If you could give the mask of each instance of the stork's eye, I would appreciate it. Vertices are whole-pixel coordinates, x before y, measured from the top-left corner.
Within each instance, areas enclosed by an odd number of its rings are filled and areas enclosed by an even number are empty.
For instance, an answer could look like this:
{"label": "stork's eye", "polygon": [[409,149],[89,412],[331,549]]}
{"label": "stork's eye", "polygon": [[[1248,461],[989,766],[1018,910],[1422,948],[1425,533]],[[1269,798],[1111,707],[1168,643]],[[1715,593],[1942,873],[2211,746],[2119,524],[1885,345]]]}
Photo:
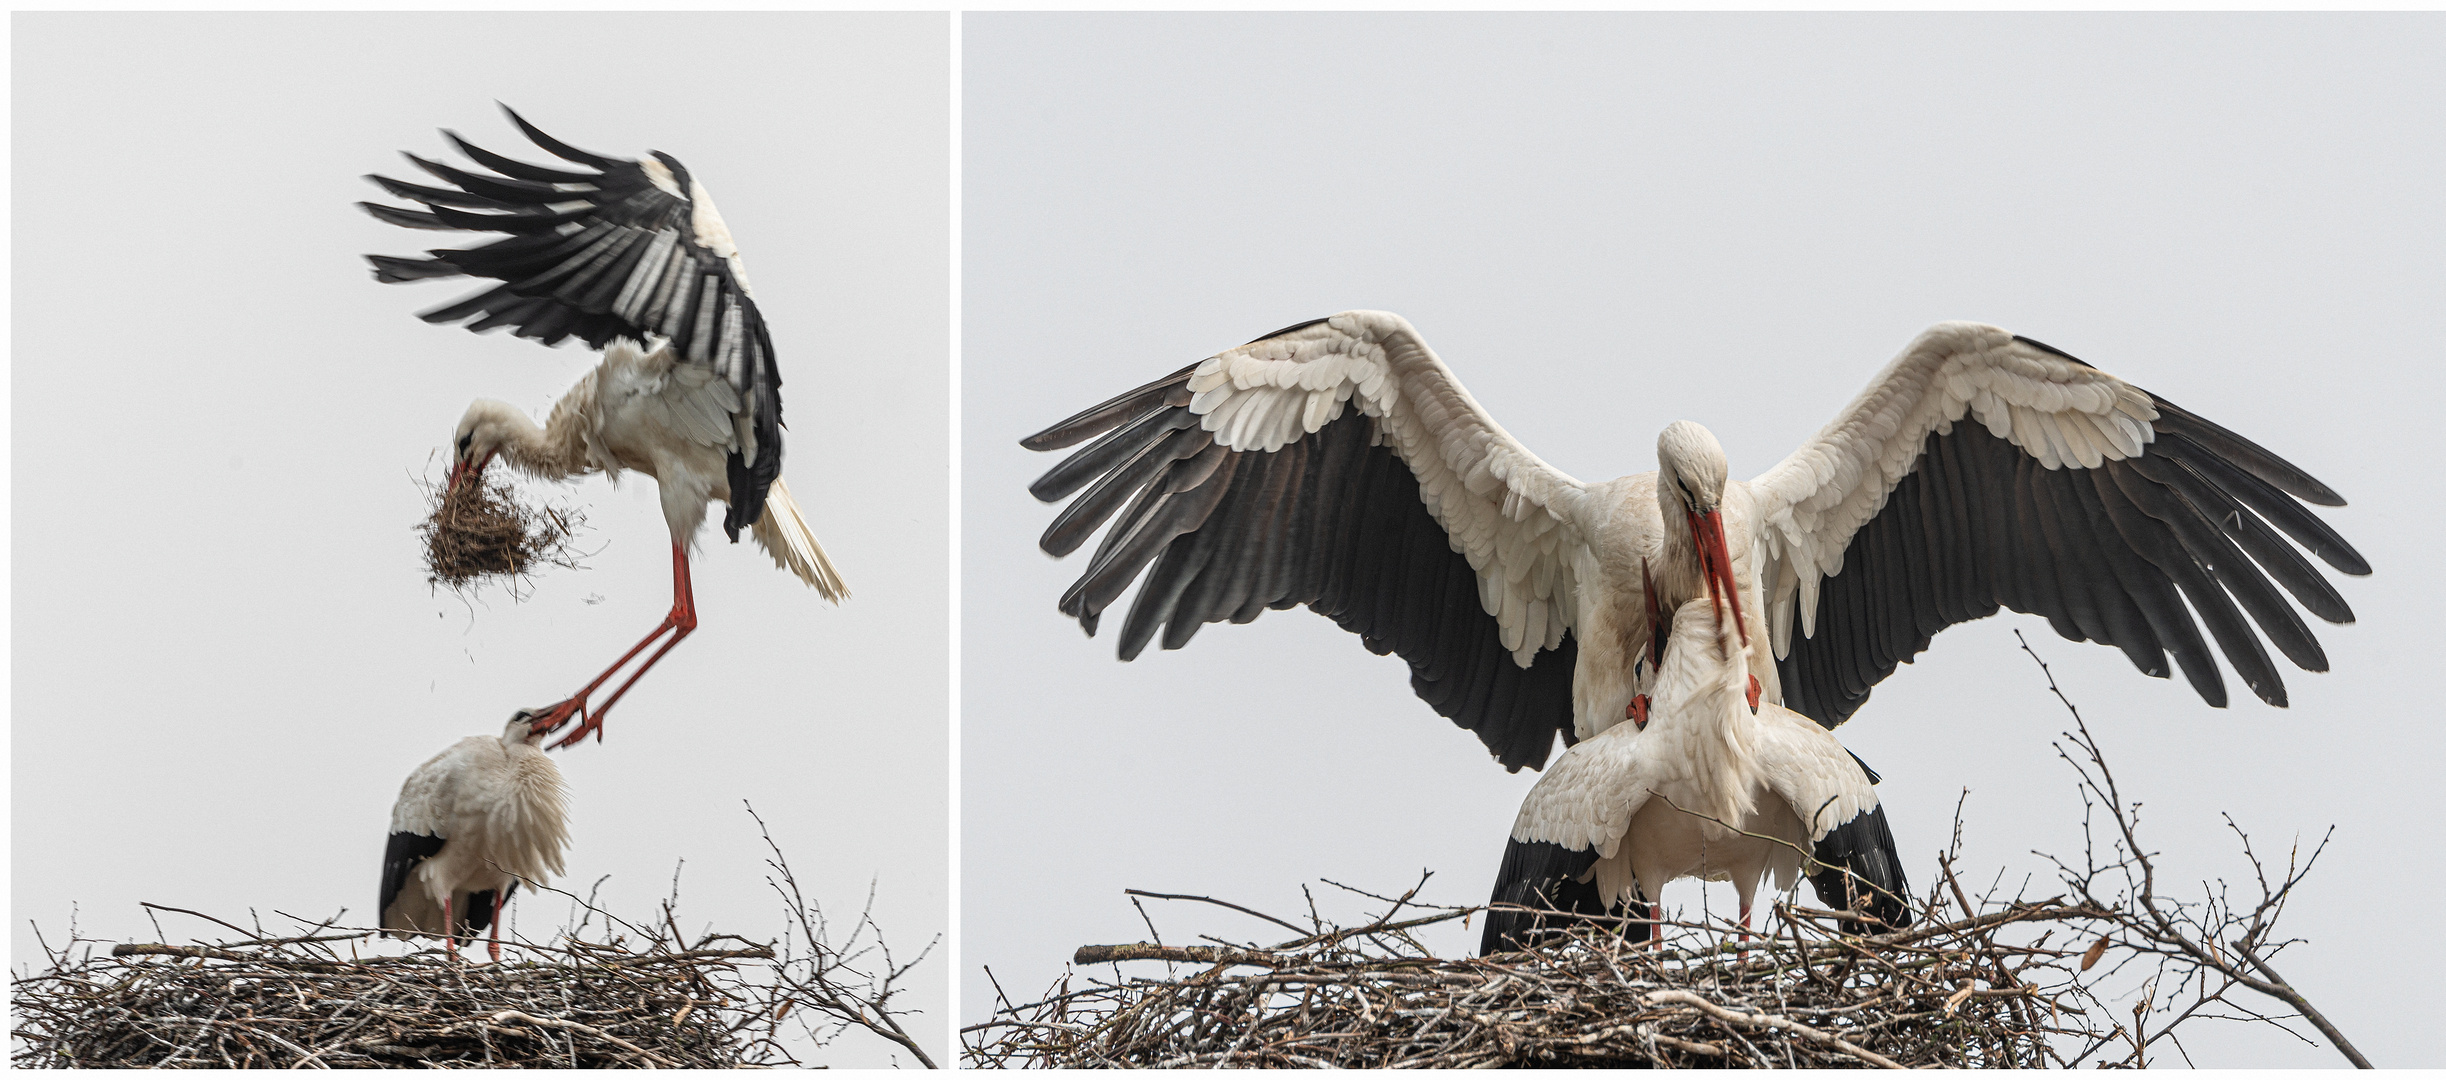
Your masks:
{"label": "stork's eye", "polygon": [[472,441],[472,432],[460,435],[457,441],[457,447],[460,454],[463,455],[469,451]]}

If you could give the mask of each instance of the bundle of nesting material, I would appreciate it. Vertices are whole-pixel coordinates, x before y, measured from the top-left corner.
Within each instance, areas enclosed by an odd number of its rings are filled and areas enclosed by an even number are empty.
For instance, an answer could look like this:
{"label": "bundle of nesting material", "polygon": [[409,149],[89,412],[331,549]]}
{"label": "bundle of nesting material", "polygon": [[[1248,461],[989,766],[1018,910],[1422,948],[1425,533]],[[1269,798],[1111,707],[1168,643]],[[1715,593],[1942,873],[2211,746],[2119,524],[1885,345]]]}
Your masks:
{"label": "bundle of nesting material", "polygon": [[445,585],[462,592],[491,580],[508,579],[514,592],[515,584],[546,565],[580,568],[571,546],[573,531],[584,523],[582,515],[548,506],[530,506],[520,502],[508,482],[493,480],[453,487],[425,482],[432,511],[417,531],[424,541],[429,583]]}

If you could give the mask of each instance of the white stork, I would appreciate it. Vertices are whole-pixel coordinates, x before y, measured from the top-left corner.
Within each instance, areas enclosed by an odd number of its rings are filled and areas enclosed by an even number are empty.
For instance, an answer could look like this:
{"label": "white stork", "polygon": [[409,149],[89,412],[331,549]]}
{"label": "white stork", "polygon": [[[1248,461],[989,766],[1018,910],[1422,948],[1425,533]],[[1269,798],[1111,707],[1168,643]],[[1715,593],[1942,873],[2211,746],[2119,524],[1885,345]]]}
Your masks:
{"label": "white stork", "polygon": [[490,928],[489,954],[499,961],[499,923],[503,909],[519,882],[539,884],[563,871],[563,851],[567,844],[566,795],[559,770],[538,744],[555,725],[542,710],[520,709],[497,736],[468,736],[423,764],[405,781],[393,810],[378,903],[382,928],[403,939],[415,933],[442,933],[454,958],[458,939]]}
{"label": "white stork", "polygon": [[1495,423],[1400,315],[1358,310],[1288,328],[1181,369],[1023,440],[1027,449],[1055,450],[1101,435],[1031,485],[1044,502],[1079,494],[1044,532],[1042,549],[1066,556],[1118,511],[1120,517],[1059,607],[1093,633],[1105,608],[1145,572],[1118,643],[1125,661],[1156,639],[1178,649],[1204,624],[1304,604],[1410,663],[1414,692],[1483,742],[1508,769],[1542,766],[1555,738],[1588,739],[1625,717],[1653,615],[1712,592],[1737,596],[1733,624],[1765,695],[1831,728],[1850,716],[1877,683],[1946,627],[2006,608],[2044,615],[2062,636],[2116,645],[2148,675],[2167,677],[2169,652],[2208,703],[2225,706],[2225,686],[2186,600],[2258,697],[2282,707],[2284,685],[2241,612],[2298,667],[2326,670],[2320,645],[2269,579],[2327,622],[2351,622],[2346,602],[2275,530],[2349,575],[2369,567],[2336,533],[2296,501],[2343,505],[2329,488],[2250,441],[2055,349],[1991,326],[1953,321],[1923,332],[1814,438],[1752,482],[1734,481],[1717,440],[1697,423],[1676,422],[1659,438],[1660,471],[1586,484],[1546,464]]}
{"label": "white stork", "polygon": [[[1776,892],[1792,888],[1807,854],[1816,867],[1810,881],[1826,906],[1847,910],[1864,900],[1868,913],[1896,928],[1909,924],[1908,884],[1871,777],[1829,731],[1794,711],[1752,699],[1747,650],[1723,648],[1709,598],[1684,603],[1671,618],[1662,659],[1644,696],[1644,721],[1613,726],[1565,750],[1532,788],[1516,819],[1490,902],[1600,914],[1620,904],[1635,918],[1647,918],[1664,884],[1686,877],[1730,881],[1738,892],[1741,926],[1749,928],[1756,888],[1771,871]],[[1524,911],[1490,910],[1481,952],[1518,948],[1539,918]],[[1646,924],[1632,924],[1629,937],[1647,938]]]}
{"label": "white stork", "polygon": [[[584,719],[556,748],[601,734],[601,719],[638,678],[698,625],[687,560],[711,501],[727,503],[724,530],[735,544],[743,527],[780,564],[834,603],[849,595],[779,475],[782,454],[780,380],[768,334],[735,246],[704,187],[674,158],[658,151],[635,161],[575,149],[541,132],[505,106],[511,120],[541,148],[590,172],[541,167],[490,153],[445,130],[462,152],[500,175],[482,175],[408,155],[409,160],[455,188],[429,187],[369,176],[394,196],[426,204],[422,211],[359,203],[380,220],[414,228],[509,233],[509,238],[471,249],[435,249],[422,259],[368,256],[378,281],[393,283],[468,275],[502,283],[419,316],[435,324],[467,319],[474,332],[503,327],[551,346],[572,335],[603,351],[603,360],[563,396],[541,426],[507,403],[479,399],[470,405],[456,427],[451,487],[476,482],[496,454],[530,475],[553,480],[633,469],[656,479],[672,545],[674,603],[665,621],[604,672],[546,715]],[[599,708],[588,709],[589,695],[665,634],[669,636]]]}

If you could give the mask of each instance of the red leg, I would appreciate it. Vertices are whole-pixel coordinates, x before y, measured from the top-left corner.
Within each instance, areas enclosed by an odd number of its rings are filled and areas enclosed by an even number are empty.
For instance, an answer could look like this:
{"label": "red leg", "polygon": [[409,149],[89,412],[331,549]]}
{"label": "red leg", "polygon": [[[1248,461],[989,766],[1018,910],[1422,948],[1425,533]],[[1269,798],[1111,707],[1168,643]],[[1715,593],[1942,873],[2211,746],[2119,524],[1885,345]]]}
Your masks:
{"label": "red leg", "polygon": [[491,962],[498,963],[501,958],[501,950],[498,936],[503,914],[500,902],[496,901],[493,917],[490,927],[488,941],[488,949]]}
{"label": "red leg", "polygon": [[457,957],[454,914],[450,896],[445,895],[443,903],[444,911],[444,922],[443,927],[447,953],[450,959],[455,961]]}
{"label": "red leg", "polygon": [[[693,604],[692,583],[685,548],[676,542],[673,546],[674,606],[662,624],[572,698],[557,705],[545,715],[553,727],[575,715],[584,717],[582,723],[568,735],[552,745],[552,749],[566,748],[580,742],[590,733],[601,739],[602,719],[635,682],[673,647],[697,627],[697,619]],[[588,696],[633,659],[666,634],[671,635],[611,696],[600,709],[588,710],[585,703]]]}

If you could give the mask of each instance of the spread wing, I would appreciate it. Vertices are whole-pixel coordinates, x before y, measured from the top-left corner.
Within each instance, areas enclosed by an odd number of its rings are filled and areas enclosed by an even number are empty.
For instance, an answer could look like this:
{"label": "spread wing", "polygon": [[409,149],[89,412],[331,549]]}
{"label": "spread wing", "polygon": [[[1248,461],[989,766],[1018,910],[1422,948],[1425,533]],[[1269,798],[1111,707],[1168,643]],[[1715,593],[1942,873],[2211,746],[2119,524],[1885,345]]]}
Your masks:
{"label": "spread wing", "polygon": [[1102,614],[1143,572],[1147,577],[1121,629],[1120,656],[1131,660],[1152,640],[1179,649],[1205,622],[1248,622],[1266,610],[1305,604],[1356,634],[1376,653],[1397,652],[1411,664],[1413,689],[1443,715],[1477,734],[1507,769],[1543,765],[1557,731],[1571,735],[1575,564],[1586,548],[1571,515],[1583,487],[1533,455],[1492,420],[1399,315],[1356,310],[1296,326],[1202,361],[1095,407],[1022,441],[1028,449],[1053,450],[1095,439],[1044,475],[1029,490],[1044,502],[1073,498],[1039,542],[1049,555],[1069,555],[1110,518],[1114,525],[1059,607],[1094,634]]}
{"label": "spread wing", "polygon": [[2166,678],[2170,652],[2203,700],[2224,707],[2225,685],[2198,627],[2203,622],[2245,684],[2270,705],[2285,704],[2284,685],[2243,612],[2278,650],[2303,670],[2326,671],[2325,655],[2293,605],[2336,624],[2354,618],[2340,594],[2278,532],[2348,575],[2370,572],[2361,555],[2301,503],[2342,506],[2335,492],[2258,445],[2058,350],[1991,326],[1945,322],[1923,333],[1817,436],[1749,486],[1760,508],[1765,559],[1761,574],[1786,705],[1831,728],[1850,716],[1877,683],[1946,627],[2006,608],[2044,616],[2063,637],[2118,646],[2144,673]]}
{"label": "spread wing", "polygon": [[578,150],[547,135],[505,108],[513,122],[540,148],[585,170],[543,167],[495,154],[445,131],[456,147],[492,174],[460,169],[407,154],[410,161],[450,186],[439,187],[368,177],[395,197],[424,204],[422,210],[359,203],[380,220],[412,228],[503,233],[508,237],[478,247],[429,250],[425,259],[369,255],[377,280],[390,283],[468,276],[501,282],[419,316],[432,323],[465,322],[475,332],[503,327],[549,345],[574,335],[596,349],[615,338],[666,339],[685,362],[706,367],[728,382],[740,401],[738,443],[731,459],[732,510],[725,524],[732,539],[759,515],[765,493],[780,469],[780,381],[767,328],[751,293],[743,262],[708,193],[674,157],[658,152],[635,161]]}

